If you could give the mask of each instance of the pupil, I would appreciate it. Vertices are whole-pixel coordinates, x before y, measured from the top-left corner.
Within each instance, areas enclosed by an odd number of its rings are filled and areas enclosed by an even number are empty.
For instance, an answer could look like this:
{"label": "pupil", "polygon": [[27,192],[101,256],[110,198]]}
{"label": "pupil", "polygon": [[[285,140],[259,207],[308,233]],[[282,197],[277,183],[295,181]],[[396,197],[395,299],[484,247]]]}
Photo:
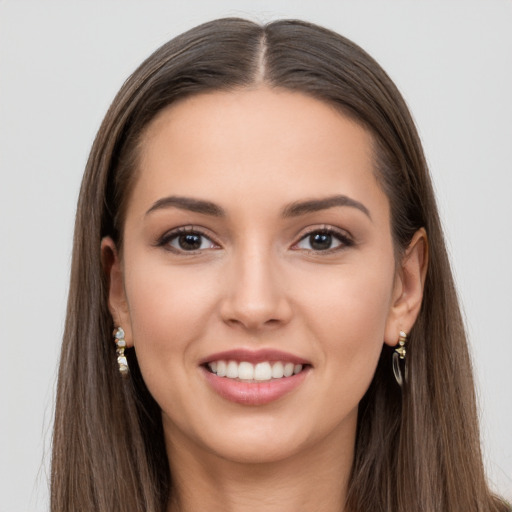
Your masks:
{"label": "pupil", "polygon": [[332,239],[332,235],[323,233],[318,233],[310,236],[310,243],[312,248],[316,250],[325,250],[331,248]]}
{"label": "pupil", "polygon": [[196,250],[200,248],[201,244],[201,239],[200,235],[192,234],[184,234],[179,237],[179,244],[181,249],[188,250]]}

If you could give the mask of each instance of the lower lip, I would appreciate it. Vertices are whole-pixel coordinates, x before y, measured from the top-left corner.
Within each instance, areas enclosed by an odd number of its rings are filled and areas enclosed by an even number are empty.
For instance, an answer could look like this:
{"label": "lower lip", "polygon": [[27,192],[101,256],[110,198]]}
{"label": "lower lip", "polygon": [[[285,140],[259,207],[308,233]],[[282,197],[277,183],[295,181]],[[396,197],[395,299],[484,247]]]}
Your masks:
{"label": "lower lip", "polygon": [[220,377],[204,368],[202,368],[207,380],[216,393],[226,400],[245,405],[263,405],[277,400],[295,390],[304,380],[309,370],[308,366],[299,373],[289,377],[285,377],[268,381],[256,382],[245,382],[224,377]]}

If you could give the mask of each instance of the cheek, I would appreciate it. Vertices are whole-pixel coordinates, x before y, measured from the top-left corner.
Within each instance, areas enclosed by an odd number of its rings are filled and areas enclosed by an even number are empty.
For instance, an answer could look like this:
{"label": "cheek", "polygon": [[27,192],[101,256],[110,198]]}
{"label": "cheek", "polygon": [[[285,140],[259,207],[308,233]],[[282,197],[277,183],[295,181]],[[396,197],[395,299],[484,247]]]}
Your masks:
{"label": "cheek", "polygon": [[357,338],[360,331],[362,342],[366,337],[361,334],[374,331],[381,336],[391,305],[394,275],[394,262],[390,260],[378,266],[366,266],[362,261],[360,265],[342,267],[333,271],[304,274],[301,280],[303,284],[302,291],[297,290],[297,296],[301,294],[305,303],[312,313],[311,317],[319,319],[327,332],[337,333],[350,338]]}
{"label": "cheek", "polygon": [[140,366],[145,376],[159,367],[166,368],[172,367],[175,372],[180,372],[189,350],[193,348],[191,341],[200,337],[208,329],[215,301],[215,277],[211,272],[207,274],[198,269],[194,271],[164,264],[147,265],[134,263],[129,267],[133,271],[126,275],[125,283],[128,300],[133,340]]}
{"label": "cheek", "polygon": [[[320,353],[329,377],[341,385],[351,385],[358,389],[355,395],[363,395],[372,379],[382,349],[386,324],[391,307],[394,275],[394,261],[388,257],[380,266],[363,265],[359,268],[348,266],[320,280],[318,273],[314,279],[319,291],[313,295],[303,294],[304,300],[303,316],[308,323],[307,328],[319,341]],[[311,289],[312,282],[304,288]]]}

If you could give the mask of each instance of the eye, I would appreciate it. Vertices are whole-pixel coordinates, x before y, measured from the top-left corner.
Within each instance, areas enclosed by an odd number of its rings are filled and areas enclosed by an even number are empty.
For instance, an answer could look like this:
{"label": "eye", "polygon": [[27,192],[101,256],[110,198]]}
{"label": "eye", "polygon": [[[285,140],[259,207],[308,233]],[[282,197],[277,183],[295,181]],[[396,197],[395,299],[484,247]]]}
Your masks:
{"label": "eye", "polygon": [[219,248],[212,240],[200,232],[186,229],[188,230],[181,230],[172,232],[164,236],[159,245],[165,246],[176,252],[191,252]]}
{"label": "eye", "polygon": [[352,245],[352,241],[345,235],[331,230],[317,230],[309,233],[300,240],[294,247],[294,248],[312,251],[328,251]]}

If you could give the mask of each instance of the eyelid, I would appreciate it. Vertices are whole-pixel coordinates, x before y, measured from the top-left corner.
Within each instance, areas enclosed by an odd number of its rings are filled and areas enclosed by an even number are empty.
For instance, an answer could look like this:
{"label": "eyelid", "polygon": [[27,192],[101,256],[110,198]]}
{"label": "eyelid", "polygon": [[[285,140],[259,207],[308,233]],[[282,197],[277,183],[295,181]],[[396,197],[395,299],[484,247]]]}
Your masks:
{"label": "eyelid", "polygon": [[[188,225],[186,226],[180,226],[167,231],[157,239],[155,245],[176,254],[185,255],[192,255],[197,254],[206,250],[219,249],[220,245],[210,233],[204,228],[193,225]],[[200,249],[188,251],[178,249],[170,245],[170,241],[184,234],[196,234],[209,240],[215,247],[211,247],[207,249]]]}
{"label": "eyelid", "polygon": [[[302,250],[308,252],[327,254],[343,250],[356,244],[352,236],[345,230],[329,225],[320,225],[318,226],[310,226],[303,231],[291,247],[294,250]],[[297,246],[301,241],[315,233],[329,234],[337,238],[341,243],[341,245],[336,247],[324,250],[304,249],[297,248]]]}

